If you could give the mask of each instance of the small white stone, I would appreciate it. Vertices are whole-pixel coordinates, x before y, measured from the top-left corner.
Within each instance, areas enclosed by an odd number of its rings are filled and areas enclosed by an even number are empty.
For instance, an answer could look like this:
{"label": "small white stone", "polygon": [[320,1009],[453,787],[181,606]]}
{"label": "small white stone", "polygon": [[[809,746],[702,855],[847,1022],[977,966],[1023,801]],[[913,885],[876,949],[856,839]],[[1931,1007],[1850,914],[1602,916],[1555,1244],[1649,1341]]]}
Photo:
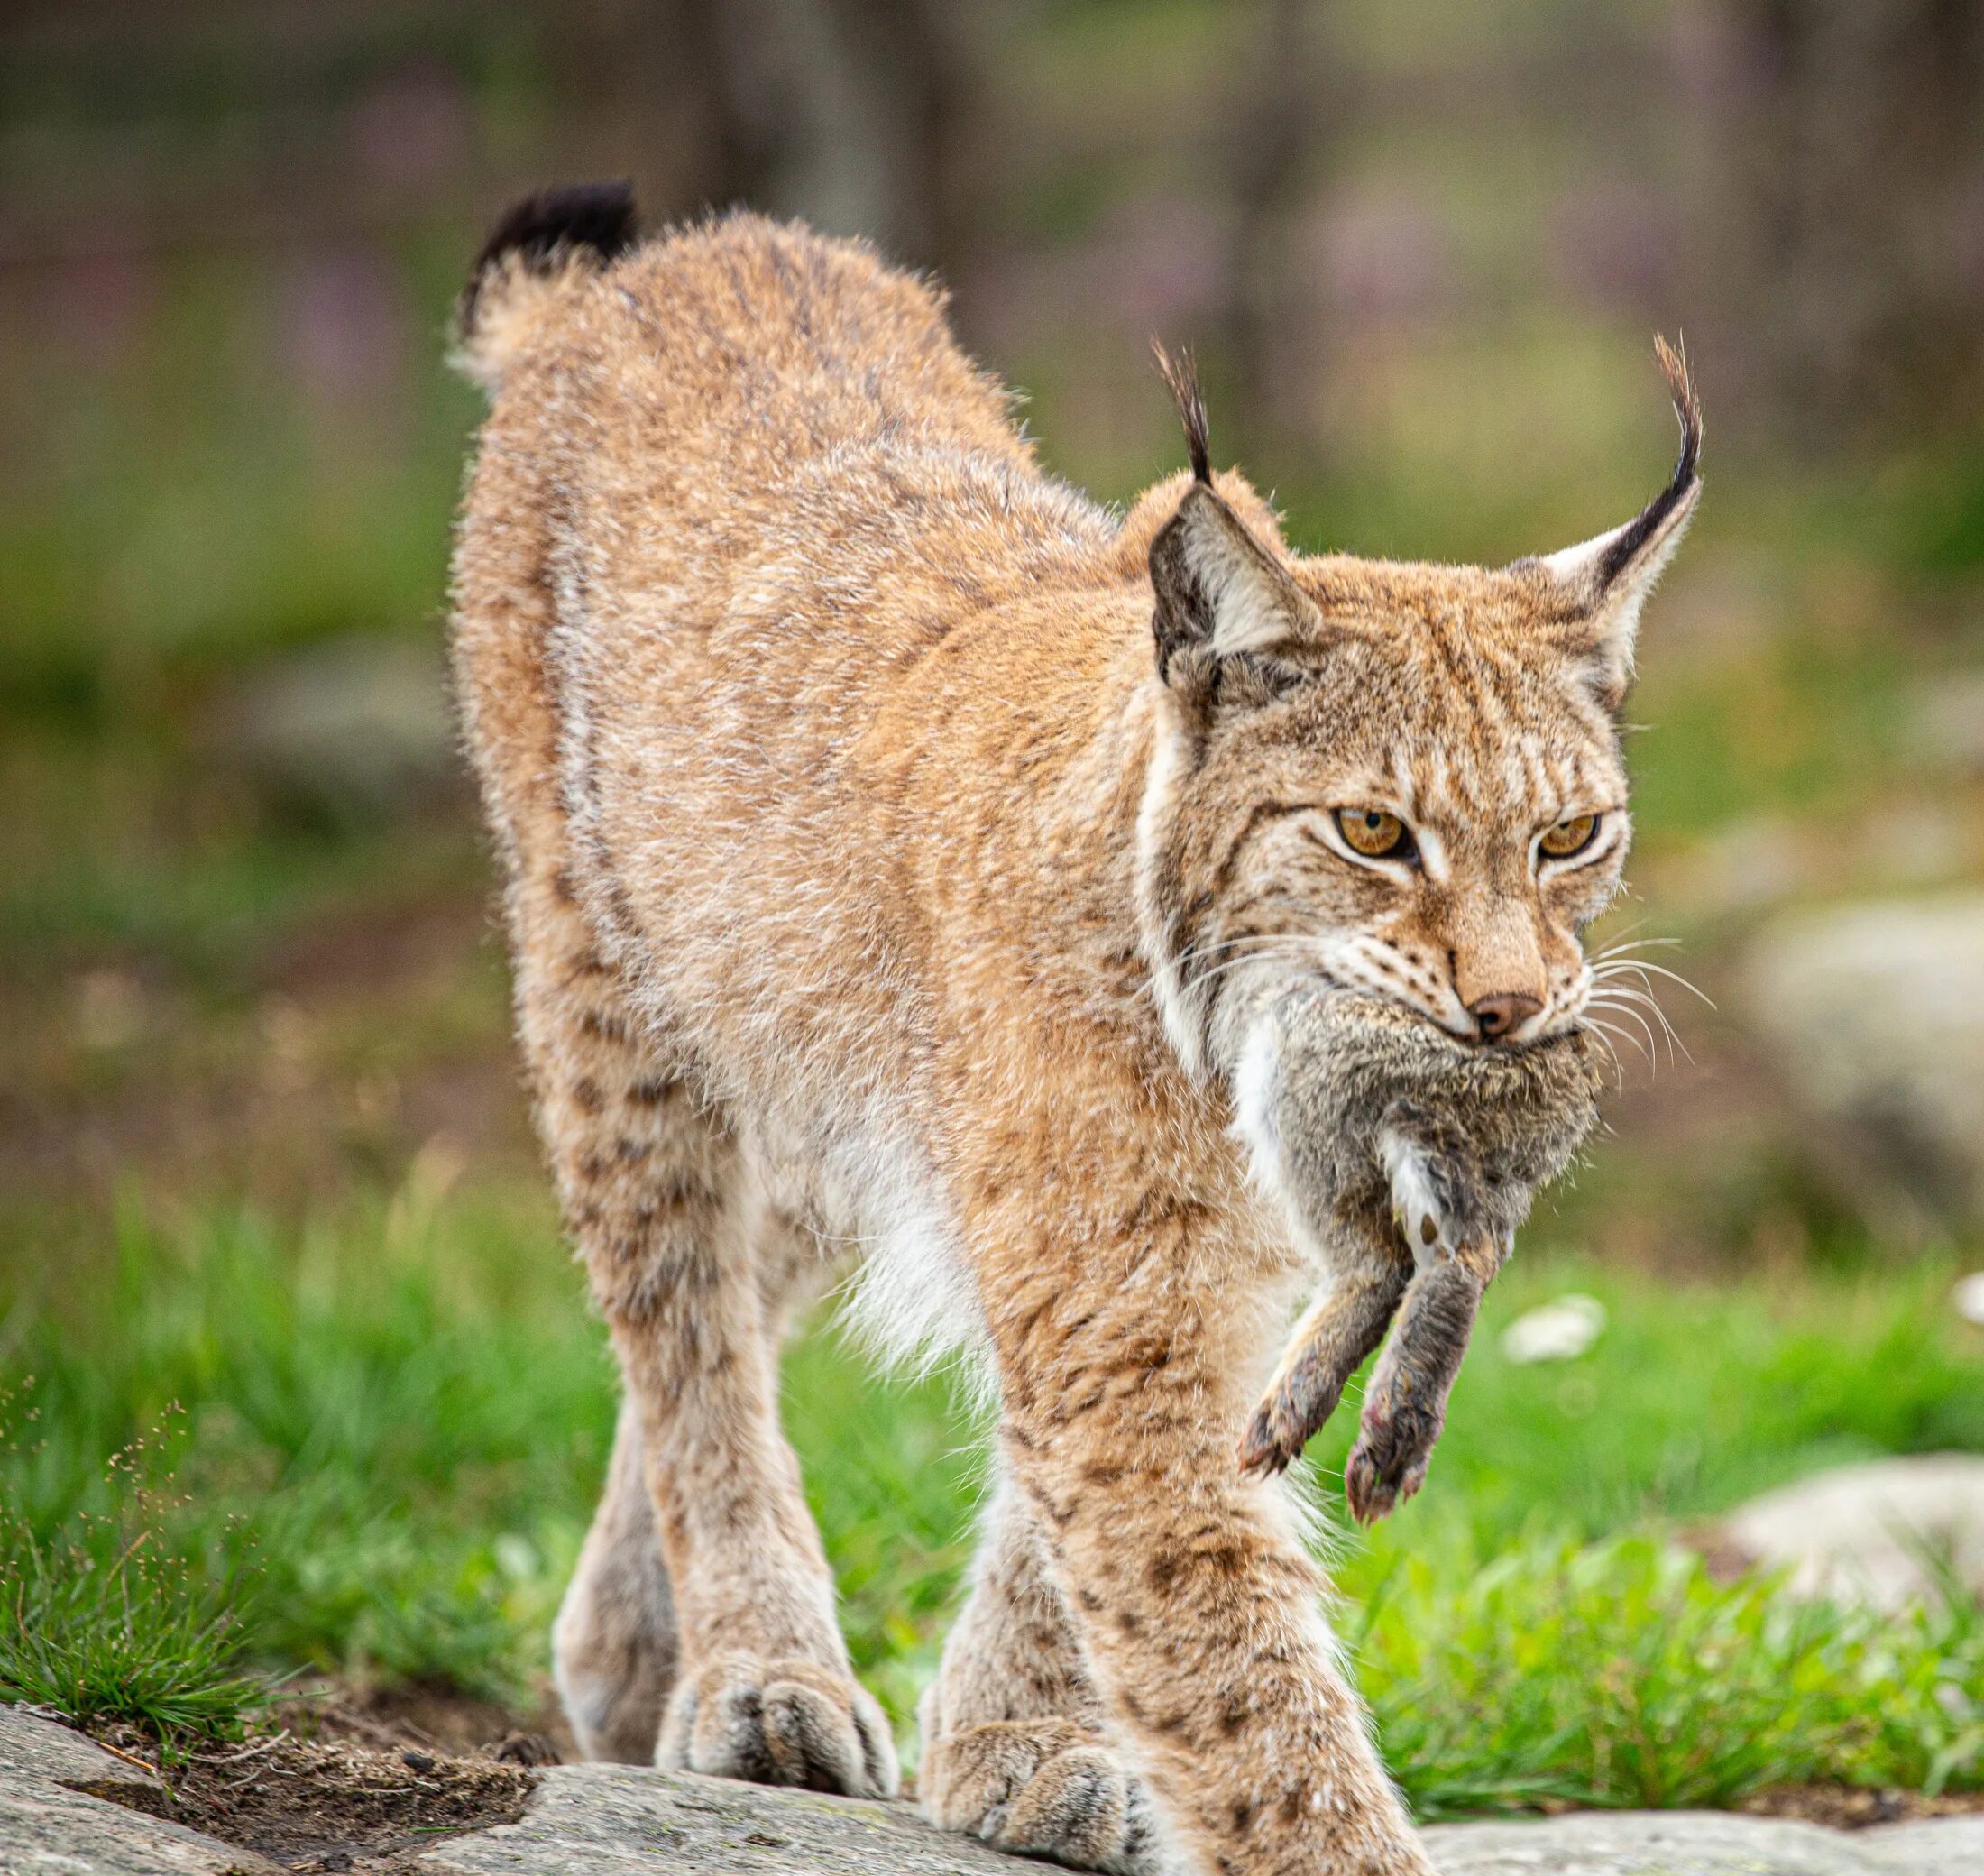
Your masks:
{"label": "small white stone", "polygon": [[1572,1360],[1584,1354],[1595,1344],[1606,1327],[1607,1313],[1603,1304],[1589,1295],[1575,1292],[1564,1294],[1520,1316],[1504,1329],[1500,1344],[1505,1358],[1516,1365]]}
{"label": "small white stone", "polygon": [[1959,1280],[1952,1292],[1952,1301],[1958,1313],[1968,1322],[1984,1327],[1984,1269],[1969,1274]]}

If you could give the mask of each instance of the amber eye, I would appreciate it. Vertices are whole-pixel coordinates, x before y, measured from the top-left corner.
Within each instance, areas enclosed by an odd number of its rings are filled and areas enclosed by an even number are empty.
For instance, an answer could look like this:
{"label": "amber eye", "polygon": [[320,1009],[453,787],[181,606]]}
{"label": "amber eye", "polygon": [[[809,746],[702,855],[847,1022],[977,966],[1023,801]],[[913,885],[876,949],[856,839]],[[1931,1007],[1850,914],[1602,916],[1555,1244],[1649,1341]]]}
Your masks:
{"label": "amber eye", "polygon": [[1334,815],[1339,833],[1354,852],[1366,858],[1408,860],[1416,857],[1417,849],[1410,833],[1398,815],[1372,809],[1338,809]]}
{"label": "amber eye", "polygon": [[1539,840],[1539,850],[1547,858],[1560,859],[1571,857],[1589,847],[1596,837],[1602,820],[1601,815],[1587,814],[1565,820],[1544,833]]}

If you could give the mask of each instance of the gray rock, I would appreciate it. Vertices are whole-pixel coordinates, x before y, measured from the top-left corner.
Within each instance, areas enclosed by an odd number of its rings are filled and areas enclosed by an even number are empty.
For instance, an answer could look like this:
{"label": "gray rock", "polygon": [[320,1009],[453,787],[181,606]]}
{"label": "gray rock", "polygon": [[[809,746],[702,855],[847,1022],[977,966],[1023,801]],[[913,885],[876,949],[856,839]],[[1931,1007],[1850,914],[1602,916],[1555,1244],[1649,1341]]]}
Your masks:
{"label": "gray rock", "polygon": [[[445,1841],[418,1859],[432,1876],[1007,1876],[1043,1866],[931,1828],[906,1804],[882,1805],[621,1766],[587,1765],[547,1769],[522,1821]],[[1984,1816],[1897,1825],[1846,1835],[1803,1824],[1707,1813],[1590,1813],[1543,1820],[1437,1825],[1425,1834],[1440,1876],[1978,1876],[1984,1869]],[[21,1709],[0,1706],[0,1873],[22,1876],[276,1876],[273,1867],[254,1855],[73,1788],[157,1789],[156,1781],[69,1730]]]}
{"label": "gray rock", "polygon": [[1978,1876],[1984,1871],[1984,1816],[1971,1816],[1878,1827],[1865,1831],[1851,1840],[1883,1876]]}
{"label": "gray rock", "polygon": [[[1040,1865],[998,1854],[965,1837],[936,1832],[905,1805],[885,1806],[626,1767],[590,1765],[550,1770],[520,1823],[453,1840],[425,1854],[422,1863],[438,1876],[649,1876],[657,1870],[724,1876],[1008,1876]],[[1807,1824],[1715,1813],[1588,1813],[1549,1819],[1438,1825],[1426,1831],[1427,1842],[1440,1876],[1979,1876],[1984,1870],[1984,1817],[1943,1820],[1846,1835]]]}
{"label": "gray rock", "polygon": [[7,1876],[208,1876],[273,1871],[273,1866],[251,1853],[88,1792],[120,1789],[158,1790],[157,1781],[65,1727],[16,1707],[0,1706],[0,1870]]}
{"label": "gray rock", "polygon": [[1542,1820],[1465,1824],[1433,1827],[1425,1835],[1440,1876],[1978,1876],[1984,1871],[1984,1817],[1951,1818],[1842,1834],[1801,1822],[1703,1812],[1594,1812]]}
{"label": "gray rock", "polygon": [[1798,916],[1773,926],[1754,944],[1742,975],[1741,1011],[1775,1054],[1787,1093],[1819,1127],[1817,1158],[1848,1164],[1900,1206],[1917,1213],[1984,1217],[1984,895],[1931,901],[1889,901]]}
{"label": "gray rock", "polygon": [[432,648],[357,634],[313,647],[266,667],[246,683],[229,709],[225,731],[234,759],[267,794],[292,805],[341,820],[379,818],[445,797],[461,785],[463,771],[458,760],[442,661]]}
{"label": "gray rock", "polygon": [[1935,1594],[1937,1586],[1931,1560],[1947,1565],[1958,1581],[1984,1597],[1984,1456],[1950,1453],[1894,1458],[1833,1468],[1754,1499],[1719,1522],[1717,1549],[1754,1566],[1791,1571],[1787,1585],[1793,1594],[1865,1602],[1895,1611]]}
{"label": "gray rock", "polygon": [[425,1868],[453,1876],[654,1876],[657,1871],[728,1876],[1010,1876],[1031,1866],[957,1835],[937,1832],[908,1807],[754,1787],[729,1781],[624,1766],[592,1764],[547,1770],[522,1821],[445,1843],[420,1859]]}

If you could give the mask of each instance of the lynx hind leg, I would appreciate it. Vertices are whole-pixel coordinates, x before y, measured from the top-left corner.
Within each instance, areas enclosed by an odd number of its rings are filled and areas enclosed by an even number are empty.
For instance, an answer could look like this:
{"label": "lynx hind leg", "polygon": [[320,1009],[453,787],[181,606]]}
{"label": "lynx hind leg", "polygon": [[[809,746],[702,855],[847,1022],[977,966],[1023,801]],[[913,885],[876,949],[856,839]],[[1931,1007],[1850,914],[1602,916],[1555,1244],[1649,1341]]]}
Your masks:
{"label": "lynx hind leg", "polygon": [[1361,1264],[1342,1272],[1328,1292],[1300,1320],[1243,1439],[1239,1453],[1242,1470],[1270,1474],[1284,1471],[1333,1413],[1350,1378],[1382,1338],[1404,1293],[1411,1269],[1387,1246],[1373,1246]]}
{"label": "lynx hind leg", "polygon": [[680,1661],[650,1752],[665,1764],[719,1776],[879,1797],[896,1789],[893,1738],[879,1706],[855,1682],[836,1620],[834,1586],[777,1413],[776,1311],[768,1309],[761,1250],[777,1255],[783,1227],[760,1191],[728,1116],[707,1099],[693,1060],[639,1022],[595,947],[569,891],[555,878],[518,894],[520,1024],[531,1058],[539,1114],[566,1213],[625,1376],[673,1605]]}
{"label": "lynx hind leg", "polygon": [[1031,1523],[1010,1491],[1003,1487],[994,1501],[968,1602],[947,1640],[940,1671],[926,1692],[920,1711],[923,1752],[918,1794],[924,1812],[938,1826],[971,1835],[1003,1850],[1125,1876],[1153,1876],[1160,1869],[1147,1791],[1111,1739],[1058,1592],[1045,1573]]}
{"label": "lynx hind leg", "polygon": [[586,1759],[645,1765],[653,1760],[666,1699],[675,1679],[679,1651],[671,1590],[662,1557],[646,1474],[638,1410],[630,1399],[621,1407],[607,1485],[553,1630],[555,1674],[562,1703]]}

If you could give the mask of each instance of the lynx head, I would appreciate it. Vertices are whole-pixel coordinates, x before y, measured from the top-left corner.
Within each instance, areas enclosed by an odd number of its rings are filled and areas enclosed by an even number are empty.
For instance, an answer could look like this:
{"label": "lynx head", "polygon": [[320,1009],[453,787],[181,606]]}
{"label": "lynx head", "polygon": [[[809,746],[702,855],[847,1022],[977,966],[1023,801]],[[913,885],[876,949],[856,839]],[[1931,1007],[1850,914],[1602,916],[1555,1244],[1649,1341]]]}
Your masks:
{"label": "lynx head", "polygon": [[1210,473],[1204,408],[1191,367],[1159,355],[1184,418],[1192,472],[1148,492],[1125,529],[1149,529],[1158,738],[1138,829],[1142,939],[1168,1034],[1189,1071],[1235,1063],[1235,1012],[1276,985],[1318,979],[1395,999],[1457,1037],[1493,1047],[1522,1044],[1577,1025],[1592,988],[1580,933],[1616,895],[1630,832],[1617,716],[1632,673],[1634,637],[1642,606],[1697,505],[1701,417],[1684,359],[1661,341],[1656,347],[1681,423],[1681,454],[1668,485],[1630,521],[1575,547],[1495,569],[1294,556],[1283,547],[1271,513],[1241,479]]}

